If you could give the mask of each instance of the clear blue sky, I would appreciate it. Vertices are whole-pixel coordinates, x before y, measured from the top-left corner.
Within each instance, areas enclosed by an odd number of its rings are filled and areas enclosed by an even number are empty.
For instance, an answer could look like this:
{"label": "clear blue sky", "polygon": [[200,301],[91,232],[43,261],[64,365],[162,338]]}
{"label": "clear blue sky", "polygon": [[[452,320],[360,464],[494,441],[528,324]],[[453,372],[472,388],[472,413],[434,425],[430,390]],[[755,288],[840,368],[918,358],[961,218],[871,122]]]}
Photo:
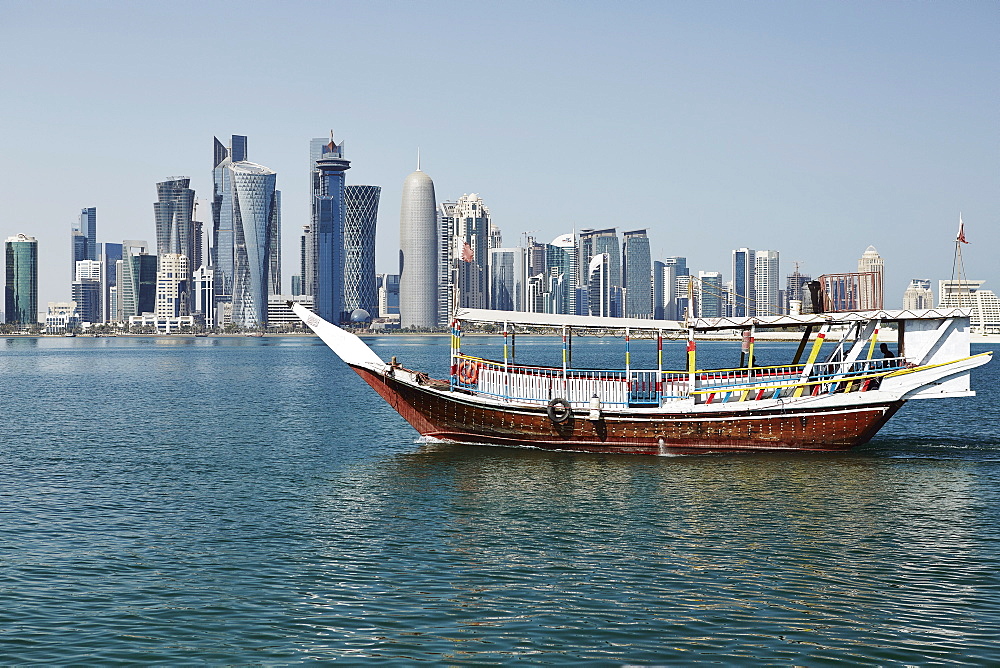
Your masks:
{"label": "clear blue sky", "polygon": [[1000,235],[1000,2],[350,2],[60,2],[0,0],[0,201],[0,239],[23,231],[40,239],[40,304],[69,299],[69,228],[83,206],[98,207],[98,240],[155,239],[152,210],[156,182],[173,175],[189,175],[199,197],[210,197],[212,136],[249,135],[249,158],[276,170],[283,195],[284,277],[298,272],[298,236],[308,217],[308,141],[335,129],[353,163],[348,183],[382,185],[377,261],[379,271],[396,271],[400,187],[421,148],[423,169],[435,180],[439,200],[480,192],[510,246],[529,230],[545,242],[576,227],[648,228],[655,257],[685,255],[694,270],[729,271],[731,248],[779,249],[784,274],[797,259],[807,274],[855,271],[858,256],[872,243],[886,259],[887,304],[897,307],[909,278],[949,278],[959,211],[966,221],[968,274],[1000,292],[997,252]]}

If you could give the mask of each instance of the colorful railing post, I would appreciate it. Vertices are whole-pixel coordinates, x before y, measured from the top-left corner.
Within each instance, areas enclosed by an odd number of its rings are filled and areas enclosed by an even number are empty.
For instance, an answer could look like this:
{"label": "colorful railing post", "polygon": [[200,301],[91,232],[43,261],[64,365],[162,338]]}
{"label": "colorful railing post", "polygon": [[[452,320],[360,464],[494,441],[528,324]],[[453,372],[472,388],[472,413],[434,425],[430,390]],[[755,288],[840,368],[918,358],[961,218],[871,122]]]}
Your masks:
{"label": "colorful railing post", "polygon": [[873,356],[874,348],[876,344],[878,337],[880,321],[881,320],[877,321],[871,338],[870,343],[867,354],[867,360],[871,360]]}
{"label": "colorful railing post", "polygon": [[657,404],[662,406],[663,398],[663,365],[662,361],[663,351],[663,346],[662,329],[659,329],[657,335],[657,367],[656,386]]}
{"label": "colorful railing post", "polygon": [[696,345],[694,337],[694,328],[688,328],[687,354],[688,390],[688,396],[697,396],[692,393],[697,389],[695,384],[696,376]]}
{"label": "colorful railing post", "polygon": [[460,322],[452,319],[450,330],[450,385],[452,389],[455,387],[457,378],[457,363],[458,345],[456,332]]}
{"label": "colorful railing post", "polygon": [[626,327],[625,332],[625,385],[627,401],[631,400],[632,381],[631,377],[630,366],[630,328]]}
{"label": "colorful railing post", "polygon": [[[800,383],[804,383],[808,378],[812,371],[815,361],[819,354],[828,331],[831,325],[825,324],[817,335],[804,368],[800,377]],[[801,384],[795,390],[794,397],[801,397],[805,386]]]}
{"label": "colorful railing post", "polygon": [[508,347],[507,343],[508,331],[508,324],[505,320],[503,333],[504,339],[503,351],[504,367],[504,398],[509,404],[510,398],[510,393],[509,389],[510,377],[508,355]]}
{"label": "colorful railing post", "polygon": [[[563,346],[562,353],[562,368],[563,390],[563,395],[568,395],[568,382],[567,373],[568,351],[567,327],[563,324],[562,329],[562,342]],[[568,400],[568,397],[564,396]]]}

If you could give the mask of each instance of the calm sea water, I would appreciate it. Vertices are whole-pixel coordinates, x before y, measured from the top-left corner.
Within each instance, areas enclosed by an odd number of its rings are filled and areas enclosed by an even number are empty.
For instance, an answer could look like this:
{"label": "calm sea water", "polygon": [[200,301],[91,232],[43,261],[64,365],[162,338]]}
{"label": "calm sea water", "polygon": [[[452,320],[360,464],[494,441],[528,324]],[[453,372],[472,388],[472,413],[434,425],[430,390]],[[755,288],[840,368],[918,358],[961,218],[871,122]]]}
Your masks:
{"label": "calm sea water", "polygon": [[[849,454],[652,457],[607,456],[417,443],[416,434],[314,338],[219,339],[79,338],[0,340],[3,418],[0,422],[0,663],[152,663],[283,664],[316,661],[455,664],[508,663],[686,664],[698,662],[828,664],[986,664],[1000,662],[1000,396],[996,361],[974,373],[975,399],[912,402],[867,446]],[[407,366],[440,365],[447,359],[447,339],[394,336],[369,340],[383,358],[395,354]],[[576,355],[620,354],[621,340],[581,342]],[[517,354],[541,359],[557,353],[549,343],[523,338]],[[731,344],[709,344],[699,354],[724,361],[739,353]],[[779,344],[765,355],[788,355]]]}

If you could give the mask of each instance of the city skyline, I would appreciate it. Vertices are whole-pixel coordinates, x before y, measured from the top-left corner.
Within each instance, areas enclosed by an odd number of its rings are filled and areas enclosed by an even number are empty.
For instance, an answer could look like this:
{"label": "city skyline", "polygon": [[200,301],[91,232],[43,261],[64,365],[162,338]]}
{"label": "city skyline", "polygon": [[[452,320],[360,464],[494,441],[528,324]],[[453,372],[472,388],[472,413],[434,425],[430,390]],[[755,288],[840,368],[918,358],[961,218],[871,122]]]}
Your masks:
{"label": "city skyline", "polygon": [[[309,82],[322,61],[306,36],[320,31],[319,9],[293,4],[287,8],[249,7],[237,15],[214,6],[177,13],[146,6],[69,7],[53,16],[43,5],[11,4],[1,35],[17,58],[2,77],[19,98],[4,117],[12,131],[0,139],[9,218],[0,223],[0,236],[28,233],[39,240],[39,303],[69,300],[64,233],[85,207],[99,208],[99,241],[153,237],[155,185],[176,173],[188,176],[198,196],[208,198],[212,183],[203,158],[205,138],[230,129],[254,138],[254,156],[283,177],[283,291],[297,272],[298,232],[310,219],[301,146],[318,129],[333,126],[350,140],[353,182],[383,186],[375,271],[395,273],[399,244],[393,211],[417,146],[442,198],[479,192],[511,243],[523,231],[545,241],[577,228],[648,229],[653,261],[684,255],[694,270],[727,270],[732,248],[778,249],[787,269],[798,260],[804,273],[850,272],[864,247],[874,245],[886,259],[886,303],[897,303],[912,278],[948,279],[959,211],[967,223],[966,274],[1000,285],[990,250],[998,244],[996,166],[997,61],[993,40],[1000,18],[996,5],[918,6],[863,5],[807,6],[781,2],[751,9],[729,4],[697,4],[539,7],[539,23],[525,26],[499,8],[473,8],[485,28],[480,37],[500,51],[456,60],[445,45],[417,41],[413,34],[452,15],[460,5],[440,2],[427,8],[337,7],[338,23],[353,27],[343,37],[357,64],[337,71],[335,92],[318,93]],[[265,30],[284,50],[266,69],[241,71],[228,82],[211,65],[209,36],[228,21],[254,39]],[[443,85],[473,79],[492,103],[474,113],[437,103]],[[35,139],[55,129],[72,138],[73,151],[87,166],[76,171],[36,150]],[[157,70],[186,71],[184,85],[195,91],[196,104],[161,103]],[[193,48],[180,54],[150,30],[121,29],[126,25],[155,25],[189,34]],[[440,86],[417,85],[400,66],[415,52]],[[248,86],[274,87],[279,94],[256,105],[234,105]],[[67,58],[69,37],[81,28],[98,37],[92,48]],[[149,127],[157,127],[157,151],[134,151],[148,142]],[[596,151],[606,162],[599,175],[591,166]]]}

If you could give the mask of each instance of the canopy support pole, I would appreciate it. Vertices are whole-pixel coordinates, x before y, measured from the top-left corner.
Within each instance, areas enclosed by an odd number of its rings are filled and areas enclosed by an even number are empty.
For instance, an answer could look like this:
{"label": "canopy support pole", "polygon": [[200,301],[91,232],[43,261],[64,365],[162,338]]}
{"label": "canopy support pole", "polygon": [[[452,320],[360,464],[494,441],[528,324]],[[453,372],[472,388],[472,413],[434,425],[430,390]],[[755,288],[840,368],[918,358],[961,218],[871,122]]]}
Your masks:
{"label": "canopy support pole", "polygon": [[815,325],[810,324],[805,327],[802,339],[800,341],[792,362],[792,365],[798,365]]}
{"label": "canopy support pole", "polygon": [[508,355],[508,345],[507,341],[508,333],[508,323],[504,322],[503,336],[504,336],[503,354],[504,364],[504,395],[505,401],[509,403],[510,399],[510,392],[509,388],[510,382],[510,375]]}
{"label": "canopy support pole", "polygon": [[[563,393],[564,395],[568,394],[568,378],[567,374],[568,354],[568,337],[567,326],[563,325],[562,328],[562,344],[563,342],[562,357]],[[563,396],[567,401],[569,400],[567,396]]]}
{"label": "canopy support pole", "polygon": [[662,329],[657,330],[657,373],[656,382],[657,404],[662,406],[663,394],[663,342]]}
{"label": "canopy support pole", "polygon": [[689,396],[696,397],[692,393],[697,389],[695,385],[696,377],[695,371],[696,369],[696,346],[694,328],[688,328],[687,355],[687,366],[689,385]]}

